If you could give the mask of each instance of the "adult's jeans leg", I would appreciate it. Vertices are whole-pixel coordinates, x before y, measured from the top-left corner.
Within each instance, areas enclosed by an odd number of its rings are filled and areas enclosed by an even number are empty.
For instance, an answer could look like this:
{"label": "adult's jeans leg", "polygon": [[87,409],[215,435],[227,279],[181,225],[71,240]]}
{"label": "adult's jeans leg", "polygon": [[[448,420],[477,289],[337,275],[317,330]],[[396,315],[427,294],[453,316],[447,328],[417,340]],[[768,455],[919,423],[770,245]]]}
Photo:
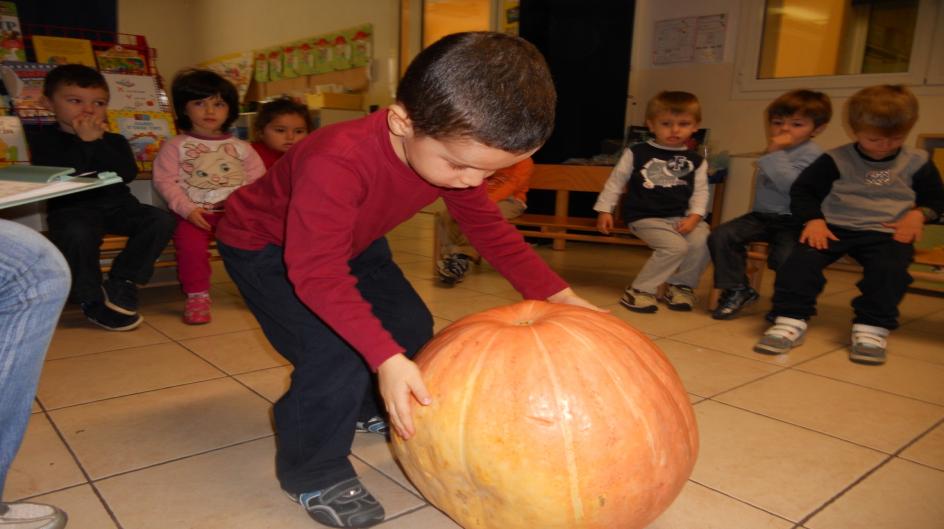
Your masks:
{"label": "adult's jeans leg", "polygon": [[10,465],[20,445],[30,414],[31,403],[34,397],[44,358],[61,310],[69,292],[70,278],[68,265],[58,250],[37,232],[16,223],[0,220],[0,298],[0,499]]}

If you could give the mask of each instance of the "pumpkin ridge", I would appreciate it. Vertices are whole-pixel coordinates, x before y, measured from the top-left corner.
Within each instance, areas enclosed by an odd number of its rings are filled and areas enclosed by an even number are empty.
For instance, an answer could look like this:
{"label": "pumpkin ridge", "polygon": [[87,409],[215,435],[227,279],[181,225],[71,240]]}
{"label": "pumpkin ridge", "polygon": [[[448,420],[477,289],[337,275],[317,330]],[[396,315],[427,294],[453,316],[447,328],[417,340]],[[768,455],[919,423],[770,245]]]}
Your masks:
{"label": "pumpkin ridge", "polygon": [[[468,413],[474,399],[474,394],[477,389],[477,385],[482,371],[484,367],[487,354],[479,354],[468,374],[468,381],[463,391],[457,422],[458,429],[457,436],[459,444],[457,451],[461,460],[458,465],[465,470],[466,475],[472,475],[474,474],[468,464],[468,458],[467,453],[468,447],[466,430],[467,418]],[[490,351],[491,347],[501,330],[498,329],[491,332],[491,336],[483,343],[483,351]]]}
{"label": "pumpkin ridge", "polygon": [[[575,447],[573,434],[562,413],[558,422],[563,437],[569,488],[571,504],[574,510],[574,523],[580,523],[584,516],[582,502],[580,496],[577,464],[574,458]],[[541,353],[541,359],[545,366],[554,392],[555,402],[562,403],[562,392],[559,378],[550,359],[549,351],[538,333],[531,326],[530,331],[534,337],[536,345]],[[558,407],[558,414],[562,411]],[[566,407],[566,401],[562,404]]]}

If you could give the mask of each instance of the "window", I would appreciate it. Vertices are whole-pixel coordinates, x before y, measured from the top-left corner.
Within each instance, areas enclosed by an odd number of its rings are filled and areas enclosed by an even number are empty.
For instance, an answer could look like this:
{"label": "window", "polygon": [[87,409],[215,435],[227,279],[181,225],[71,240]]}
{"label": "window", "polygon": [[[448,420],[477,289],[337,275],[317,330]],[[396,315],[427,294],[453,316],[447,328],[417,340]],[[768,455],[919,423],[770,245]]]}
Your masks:
{"label": "window", "polygon": [[736,68],[735,95],[747,97],[756,92],[781,91],[799,87],[852,90],[878,83],[901,83],[916,87],[944,83],[944,52],[944,30],[934,30],[944,27],[944,6],[936,0],[767,0],[743,3]]}

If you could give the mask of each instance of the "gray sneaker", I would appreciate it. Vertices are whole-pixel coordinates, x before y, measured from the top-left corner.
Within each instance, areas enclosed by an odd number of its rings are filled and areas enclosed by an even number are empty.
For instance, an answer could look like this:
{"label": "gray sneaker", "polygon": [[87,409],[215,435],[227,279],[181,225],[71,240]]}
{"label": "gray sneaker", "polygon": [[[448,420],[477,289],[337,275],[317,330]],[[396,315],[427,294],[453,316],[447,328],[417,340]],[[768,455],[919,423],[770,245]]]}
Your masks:
{"label": "gray sneaker", "polygon": [[448,285],[453,285],[462,281],[470,265],[470,260],[468,256],[464,254],[450,254],[441,259],[437,264],[437,268],[441,282]]}
{"label": "gray sneaker", "polygon": [[886,349],[887,345],[886,338],[889,334],[889,329],[863,324],[854,324],[852,330],[852,336],[851,349],[849,355],[850,360],[857,363],[872,365],[880,365],[885,363],[886,359]]}
{"label": "gray sneaker", "polygon": [[345,480],[325,489],[304,493],[297,495],[289,494],[290,498],[301,505],[316,522],[332,527],[345,528],[366,528],[379,524],[384,520],[385,510],[356,477]]}
{"label": "gray sneaker", "polygon": [[776,318],[774,325],[767,329],[764,335],[752,349],[756,352],[774,355],[786,354],[794,347],[801,345],[804,340],[807,327],[807,323],[802,320],[780,316]]}
{"label": "gray sneaker", "polygon": [[658,309],[657,300],[655,294],[643,292],[627,287],[619,301],[623,306],[634,312],[647,313],[655,313]]}
{"label": "gray sneaker", "polygon": [[13,503],[0,503],[0,527],[14,529],[62,529],[66,527],[67,517],[65,513],[59,509],[49,505],[25,502],[15,502]]}
{"label": "gray sneaker", "polygon": [[670,285],[666,288],[663,299],[669,309],[677,311],[691,311],[696,302],[696,297],[691,287],[683,285]]}

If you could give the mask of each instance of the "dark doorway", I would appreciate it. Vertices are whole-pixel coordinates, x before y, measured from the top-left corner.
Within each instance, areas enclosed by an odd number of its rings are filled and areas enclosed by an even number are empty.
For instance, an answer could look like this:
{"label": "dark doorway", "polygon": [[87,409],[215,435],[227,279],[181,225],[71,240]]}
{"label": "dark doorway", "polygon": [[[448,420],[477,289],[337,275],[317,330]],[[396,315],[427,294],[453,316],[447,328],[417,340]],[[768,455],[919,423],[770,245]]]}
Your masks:
{"label": "dark doorway", "polygon": [[[534,158],[537,163],[560,163],[572,158],[588,158],[600,153],[604,140],[623,140],[627,96],[635,0],[520,0],[520,36],[536,45],[545,56],[553,76],[558,93],[558,101],[554,133]],[[576,196],[572,193],[571,214],[579,216],[596,216],[591,207],[596,196]],[[536,193],[529,196],[529,212],[546,213],[553,209],[553,201]]]}

